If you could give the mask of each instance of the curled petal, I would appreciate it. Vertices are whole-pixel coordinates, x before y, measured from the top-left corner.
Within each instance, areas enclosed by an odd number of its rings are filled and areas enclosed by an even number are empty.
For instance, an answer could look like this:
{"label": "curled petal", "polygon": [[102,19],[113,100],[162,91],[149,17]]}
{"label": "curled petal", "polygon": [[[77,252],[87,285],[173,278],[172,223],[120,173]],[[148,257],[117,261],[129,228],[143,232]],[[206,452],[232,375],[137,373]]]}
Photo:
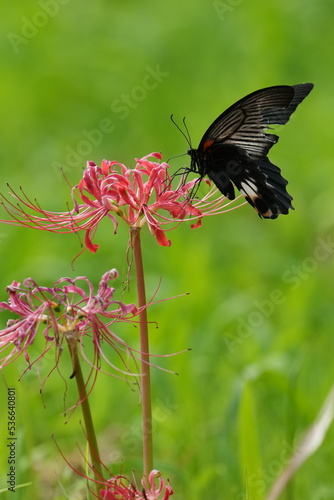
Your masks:
{"label": "curled petal", "polygon": [[95,253],[97,250],[99,246],[98,244],[94,244],[92,241],[91,236],[92,233],[96,233],[95,232],[94,228],[87,230],[85,234],[85,244],[88,250],[89,250],[93,253]]}

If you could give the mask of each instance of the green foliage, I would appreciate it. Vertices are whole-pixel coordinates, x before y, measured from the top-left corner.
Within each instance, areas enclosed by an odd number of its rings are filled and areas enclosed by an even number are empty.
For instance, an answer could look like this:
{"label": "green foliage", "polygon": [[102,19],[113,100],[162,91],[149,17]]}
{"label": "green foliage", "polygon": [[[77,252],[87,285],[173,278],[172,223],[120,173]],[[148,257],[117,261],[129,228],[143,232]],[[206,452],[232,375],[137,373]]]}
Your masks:
{"label": "green foliage", "polygon": [[255,402],[251,382],[245,381],[240,402],[239,415],[239,429],[240,451],[240,462],[241,470],[244,472],[246,480],[246,488],[249,493],[249,498],[259,499],[263,498],[263,491],[258,489],[258,484],[254,481],[261,467],[259,452],[259,445],[257,435],[258,419],[255,413]]}
{"label": "green foliage", "polygon": [[[159,150],[165,159],[185,152],[188,144],[168,119],[172,112],[179,122],[186,116],[194,148],[213,119],[235,101],[252,91],[270,85],[315,82],[315,88],[280,133],[281,138],[269,157],[287,176],[296,211],[272,221],[260,220],[249,206],[204,221],[201,229],[192,230],[184,224],[170,233],[172,247],[163,249],[143,230],[143,245],[149,295],[164,298],[190,291],[189,295],[150,307],[149,316],[152,323],[152,351],[157,354],[172,353],[191,347],[192,351],[156,362],[180,375],[153,370],[154,438],[156,465],[171,480],[176,500],[223,499],[261,499],[284,468],[297,440],[314,419],[333,382],[333,212],[334,184],[331,122],[333,111],[333,3],[329,0],[232,1],[158,2],[103,1],[91,2],[44,0],[28,3],[21,0],[7,4],[0,21],[2,35],[0,94],[2,118],[0,125],[1,192],[7,193],[7,182],[17,191],[21,185],[27,195],[49,210],[65,211],[71,192],[60,171],[61,165],[71,186],[77,183],[87,160],[99,162],[104,158],[132,165],[134,158]],[[6,398],[6,385],[16,387],[18,404],[18,483],[32,483],[16,491],[16,499],[87,499],[86,485],[74,475],[57,451],[51,434],[69,462],[79,469],[84,461],[75,443],[84,451],[79,410],[68,420],[61,414],[75,402],[69,359],[65,353],[61,365],[62,380],[55,371],[48,377],[53,357],[18,380],[26,366],[23,359],[2,372],[0,399]],[[0,300],[6,299],[5,286],[28,276],[47,286],[62,276],[86,275],[97,284],[102,273],[115,266],[120,272],[119,297],[127,274],[126,253],[128,233],[122,226],[116,236],[106,220],[96,235],[100,248],[96,255],[85,253],[71,264],[81,248],[77,236],[59,235],[1,225],[0,256],[2,264]],[[103,455],[110,471],[131,476],[132,467],[140,474],[141,461],[139,393],[133,381],[124,382],[101,375],[91,396]],[[297,473],[288,498],[334,499],[332,428],[324,444]],[[169,161],[173,171],[189,163],[188,156]],[[6,472],[6,449],[0,447],[0,471]],[[125,333],[137,343],[136,328]],[[132,290],[123,294],[123,300],[133,300]],[[0,429],[6,428],[5,415],[0,414]]]}

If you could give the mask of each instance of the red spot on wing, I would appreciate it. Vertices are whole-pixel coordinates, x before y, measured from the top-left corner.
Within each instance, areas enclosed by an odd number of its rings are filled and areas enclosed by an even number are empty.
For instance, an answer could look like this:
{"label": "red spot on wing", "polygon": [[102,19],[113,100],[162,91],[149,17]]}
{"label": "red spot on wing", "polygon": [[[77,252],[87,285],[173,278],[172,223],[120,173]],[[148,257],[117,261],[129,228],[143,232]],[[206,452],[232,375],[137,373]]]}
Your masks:
{"label": "red spot on wing", "polygon": [[207,140],[206,142],[205,140],[203,147],[204,151],[214,143],[214,140]]}

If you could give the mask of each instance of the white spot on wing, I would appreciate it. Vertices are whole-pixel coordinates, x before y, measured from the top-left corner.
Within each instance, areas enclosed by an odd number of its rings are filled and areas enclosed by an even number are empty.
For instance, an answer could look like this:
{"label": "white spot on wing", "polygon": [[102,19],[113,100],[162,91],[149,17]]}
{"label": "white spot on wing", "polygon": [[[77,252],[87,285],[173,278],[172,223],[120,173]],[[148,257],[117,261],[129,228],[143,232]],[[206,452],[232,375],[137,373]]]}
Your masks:
{"label": "white spot on wing", "polygon": [[248,196],[253,199],[258,197],[258,192],[257,187],[255,183],[249,180],[246,181],[248,182],[241,182],[241,187],[240,191],[244,196]]}

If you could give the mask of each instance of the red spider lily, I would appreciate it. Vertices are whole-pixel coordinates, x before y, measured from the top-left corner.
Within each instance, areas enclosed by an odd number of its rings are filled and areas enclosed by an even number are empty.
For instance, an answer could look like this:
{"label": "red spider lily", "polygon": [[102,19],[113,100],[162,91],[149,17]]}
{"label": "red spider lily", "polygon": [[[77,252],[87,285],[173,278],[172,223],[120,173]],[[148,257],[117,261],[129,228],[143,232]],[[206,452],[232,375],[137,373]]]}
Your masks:
{"label": "red spider lily", "polygon": [[[124,341],[113,333],[110,328],[118,322],[132,322],[139,311],[134,304],[124,304],[113,299],[115,289],[109,285],[109,281],[117,278],[117,271],[113,269],[102,276],[98,289],[95,295],[93,286],[86,277],[68,278],[60,278],[53,287],[40,287],[30,277],[24,281],[23,286],[15,280],[7,289],[9,296],[8,302],[0,302],[0,309],[7,310],[18,315],[18,318],[9,320],[5,329],[0,331],[0,353],[8,353],[0,361],[0,368],[8,364],[23,353],[30,369],[37,359],[31,362],[28,351],[40,330],[45,340],[45,350],[38,358],[42,358],[52,346],[56,346],[60,356],[64,339],[72,346],[71,354],[79,347],[83,357],[95,369],[100,371],[100,366],[102,358],[113,368],[119,372],[129,374],[117,367],[107,359],[102,349],[102,344],[108,344],[115,350],[125,366],[122,353],[128,354],[131,350]],[[94,353],[94,359],[90,361],[85,353],[89,337],[93,343]],[[78,281],[85,283],[88,291],[78,285]],[[75,363],[73,368],[75,372]]]}
{"label": "red spider lily", "polygon": [[[195,228],[200,227],[202,217],[216,214],[231,210],[231,202],[221,195],[217,196],[217,190],[212,188],[203,200],[190,199],[194,186],[198,179],[185,183],[181,181],[176,189],[172,189],[172,178],[168,172],[168,164],[151,161],[147,158],[152,157],[160,161],[162,157],[158,152],[136,160],[135,169],[130,169],[115,161],[103,161],[101,167],[89,161],[79,184],[72,189],[74,205],[73,211],[61,212],[53,212],[44,210],[25,196],[21,197],[12,190],[10,194],[22,204],[15,204],[3,196],[2,205],[16,222],[5,220],[1,222],[61,233],[85,230],[85,244],[90,251],[96,252],[98,246],[91,241],[100,220],[107,216],[112,222],[116,233],[118,224],[118,218],[123,219],[130,228],[140,228],[147,224],[151,233],[155,235],[158,244],[169,247],[171,243],[164,233],[184,221],[196,221],[190,227]],[[29,214],[36,211],[38,215]]]}
{"label": "red spider lily", "polygon": [[139,492],[132,484],[129,484],[124,476],[117,476],[111,479],[107,483],[107,489],[101,490],[102,499],[105,500],[168,500],[170,496],[174,493],[171,487],[167,485],[165,480],[161,478],[160,472],[156,470],[152,470],[148,476],[149,490],[145,485],[145,477],[142,481],[143,491]]}

